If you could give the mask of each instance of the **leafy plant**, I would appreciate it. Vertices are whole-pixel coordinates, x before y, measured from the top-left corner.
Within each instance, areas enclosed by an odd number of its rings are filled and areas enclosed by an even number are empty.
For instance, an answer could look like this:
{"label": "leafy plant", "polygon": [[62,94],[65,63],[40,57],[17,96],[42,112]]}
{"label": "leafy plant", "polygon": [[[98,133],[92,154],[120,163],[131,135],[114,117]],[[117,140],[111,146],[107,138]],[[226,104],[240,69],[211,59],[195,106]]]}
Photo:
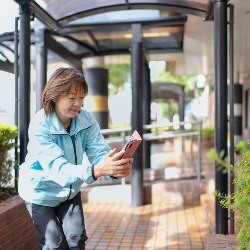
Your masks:
{"label": "leafy plant", "polygon": [[164,67],[160,69],[158,74],[156,78],[155,77],[154,82],[169,82],[182,85],[185,86],[185,92],[187,93],[195,88],[197,81],[197,75],[190,76],[184,75],[179,76],[175,75],[172,75],[171,72],[167,71],[166,71],[165,67]]}
{"label": "leafy plant", "polygon": [[[236,222],[242,225],[240,232],[237,236],[237,240],[240,246],[238,249],[242,250],[245,249],[250,249],[250,234],[249,236],[250,228],[250,173],[250,151],[242,153],[243,157],[241,161],[237,162],[235,167],[231,165],[230,168],[233,169],[236,174],[236,177],[234,181],[236,188],[236,192],[230,195],[226,195],[219,192],[221,191],[215,191],[214,195],[221,199],[220,202],[221,206],[226,208],[230,208],[238,212],[239,218]],[[221,165],[219,169],[224,168],[222,171],[227,173],[228,167],[227,158],[222,160],[223,152],[219,155],[213,147],[210,152],[209,156],[215,160]]]}
{"label": "leafy plant", "polygon": [[202,133],[202,140],[210,140],[214,139],[214,127],[209,127],[205,128],[202,128],[201,135]]}
{"label": "leafy plant", "polygon": [[[201,139],[204,140],[213,140],[214,138],[214,127],[209,127],[205,128],[202,128],[201,131]],[[193,125],[192,131],[195,132],[199,131],[198,130],[198,126],[197,125]],[[197,135],[194,135],[193,138],[195,140],[197,140]],[[190,139],[190,136],[185,137],[188,139]]]}
{"label": "leafy plant", "polygon": [[114,88],[108,90],[110,95],[115,95],[123,90],[124,84],[126,82],[130,82],[130,65],[128,64],[110,64],[105,66],[108,69],[109,73],[109,82],[112,86]]}
{"label": "leafy plant", "polygon": [[236,147],[236,151],[237,151],[241,154],[244,152],[246,152],[250,149],[249,142],[248,140],[241,140],[237,143]]}
{"label": "leafy plant", "polygon": [[17,127],[11,127],[7,125],[0,124],[0,188],[6,186],[11,179],[12,177],[11,172],[13,168],[13,167],[17,167],[17,165],[15,161],[10,158],[9,154],[9,150],[13,148],[15,144],[14,140],[17,134]]}

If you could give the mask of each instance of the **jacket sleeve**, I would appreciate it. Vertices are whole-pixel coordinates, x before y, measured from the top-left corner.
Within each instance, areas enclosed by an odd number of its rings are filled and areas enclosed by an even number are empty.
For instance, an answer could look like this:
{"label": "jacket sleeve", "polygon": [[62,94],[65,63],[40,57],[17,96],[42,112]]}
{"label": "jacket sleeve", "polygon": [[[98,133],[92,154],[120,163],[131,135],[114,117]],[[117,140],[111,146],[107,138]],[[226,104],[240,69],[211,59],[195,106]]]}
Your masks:
{"label": "jacket sleeve", "polygon": [[[88,158],[91,164],[96,165],[102,163],[105,157],[111,149],[107,143],[105,139],[101,134],[99,125],[94,117],[91,114],[92,120],[91,127],[89,128],[88,135],[86,143],[85,151]],[[104,177],[114,183],[118,181],[121,178],[115,178],[111,176],[106,176]]]}
{"label": "jacket sleeve", "polygon": [[29,137],[28,154],[26,158],[26,162],[29,162],[29,157],[36,158],[39,163],[47,176],[53,181],[62,186],[62,187],[70,185],[76,182],[85,182],[89,184],[95,182],[92,176],[91,165],[87,166],[81,165],[76,165],[69,163],[66,159],[64,155],[64,151],[54,142],[54,135],[51,134],[49,130],[49,125],[42,122],[32,121],[30,125],[29,132]]}

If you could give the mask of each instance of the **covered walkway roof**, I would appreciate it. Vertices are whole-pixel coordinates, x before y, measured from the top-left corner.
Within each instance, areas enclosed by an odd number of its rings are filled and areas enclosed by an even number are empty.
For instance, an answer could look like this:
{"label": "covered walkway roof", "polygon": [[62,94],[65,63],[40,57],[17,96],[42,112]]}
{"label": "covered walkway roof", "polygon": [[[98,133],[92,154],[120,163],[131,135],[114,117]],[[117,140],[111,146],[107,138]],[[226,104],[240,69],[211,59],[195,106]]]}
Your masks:
{"label": "covered walkway roof", "polygon": [[[168,11],[180,13],[191,14],[203,17],[205,19],[211,19],[212,17],[211,11],[212,5],[212,0],[143,0],[117,0],[95,1],[62,0],[56,1],[37,0],[32,2],[31,3],[35,16],[40,20],[48,27],[52,29],[58,29],[63,25],[72,21],[85,17],[92,15],[108,12],[120,10],[150,9],[154,9],[164,11]],[[15,1],[20,2],[20,0]]]}
{"label": "covered walkway roof", "polygon": [[[187,20],[187,15],[179,15],[175,16],[163,17],[147,19],[137,19],[113,22],[86,23],[70,24],[66,25],[55,31],[53,30],[46,29],[46,35],[49,41],[51,37],[74,55],[78,59],[94,56],[112,55],[121,54],[130,54],[131,41],[132,37],[131,24],[141,23],[142,28],[142,32],[145,54],[155,53],[183,52],[183,47],[184,25]],[[7,60],[9,58],[5,55],[8,49],[15,53],[12,49],[14,45],[14,32],[0,34],[0,51]],[[31,32],[31,43],[34,44],[38,40],[34,35],[34,28]],[[6,63],[6,68],[0,66],[5,71],[10,65]],[[35,61],[35,54],[31,56],[31,61]],[[58,52],[63,54],[63,49]],[[49,59],[54,59],[51,55]]]}
{"label": "covered walkway roof", "polygon": [[[47,45],[50,52],[47,57],[49,61],[57,60],[62,58],[66,48],[76,60],[88,57],[97,56],[130,54],[132,36],[131,25],[137,23],[141,24],[141,29],[145,55],[156,54],[183,52],[183,46],[185,23],[187,20],[187,15],[181,15],[181,13],[196,15],[204,18],[204,20],[211,20],[213,16],[212,0],[149,0],[145,1],[125,0],[91,1],[68,1],[64,0],[56,1],[37,0],[30,2],[31,8],[31,14],[39,20],[34,23],[32,27],[35,28],[31,32],[31,51],[35,51],[34,45],[36,41],[34,34],[34,30],[41,27],[41,22],[45,25],[46,35],[49,41]],[[0,52],[4,58],[0,63],[0,69],[13,73],[13,65],[8,57],[9,51],[14,49],[14,32],[0,34]],[[164,12],[163,16],[156,18],[138,18],[133,10],[158,10]],[[115,11],[121,13],[122,10],[126,10],[127,16],[121,15],[115,20],[107,20],[104,15],[96,15]],[[35,53],[31,53],[31,61],[35,61]],[[95,21],[89,20],[93,15],[98,17]],[[23,3],[26,1],[20,0],[14,0],[18,3]],[[53,51],[50,47],[57,48],[58,52]],[[69,61],[65,61],[70,65],[75,66]],[[51,38],[57,42],[52,41]]]}

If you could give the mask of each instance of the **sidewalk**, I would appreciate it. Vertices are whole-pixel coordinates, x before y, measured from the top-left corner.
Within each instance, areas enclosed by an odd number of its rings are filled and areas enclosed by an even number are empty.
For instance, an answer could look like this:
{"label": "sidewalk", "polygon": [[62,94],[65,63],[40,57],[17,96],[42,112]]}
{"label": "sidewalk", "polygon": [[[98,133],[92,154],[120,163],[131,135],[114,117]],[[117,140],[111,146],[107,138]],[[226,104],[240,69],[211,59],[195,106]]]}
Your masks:
{"label": "sidewalk", "polygon": [[[196,179],[174,180],[163,180],[146,183],[144,187],[145,198],[147,205],[135,208],[131,206],[131,186],[127,184],[124,188],[120,185],[96,186],[92,184],[85,187],[82,193],[82,197],[86,228],[88,237],[86,248],[88,250],[131,250],[154,249],[164,250],[169,249],[175,249],[184,250],[188,249],[197,250],[203,250],[205,246],[205,234],[209,234],[210,232],[204,211],[200,205],[200,195],[207,192],[214,187],[214,182],[210,183],[209,178],[200,182]],[[173,172],[170,166],[176,166],[177,170],[189,168],[183,165],[180,142],[176,139],[173,144],[168,142],[152,146],[152,154],[151,161],[153,169],[165,169],[166,167]],[[206,170],[204,174],[210,176],[210,166],[206,167],[203,163],[203,170]],[[188,161],[190,146],[186,144],[187,159]],[[197,145],[194,145],[194,157],[196,161]],[[193,167],[196,171],[196,162]]]}
{"label": "sidewalk", "polygon": [[[157,200],[152,198],[152,204],[142,206],[134,208],[127,203],[84,203],[83,205],[87,234],[89,238],[86,247],[87,250],[115,249],[119,250],[164,249],[186,249],[199,250],[204,249],[205,243],[205,234],[210,233],[206,220],[199,202],[193,198],[192,201],[186,199],[182,192],[197,184],[197,180],[179,181],[165,182],[165,189],[163,183],[155,185],[160,185],[164,195],[160,195]],[[118,187],[114,185],[109,191],[114,193]],[[99,187],[99,193],[102,189],[106,190],[105,187]]]}

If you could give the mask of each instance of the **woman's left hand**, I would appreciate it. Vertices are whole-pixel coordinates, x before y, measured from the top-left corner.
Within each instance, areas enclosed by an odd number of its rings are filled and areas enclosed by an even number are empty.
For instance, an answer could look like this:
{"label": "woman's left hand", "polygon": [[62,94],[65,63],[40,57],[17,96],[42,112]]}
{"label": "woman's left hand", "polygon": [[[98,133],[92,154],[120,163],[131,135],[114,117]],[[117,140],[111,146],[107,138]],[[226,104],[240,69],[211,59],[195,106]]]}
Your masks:
{"label": "woman's left hand", "polygon": [[125,168],[125,169],[122,174],[113,175],[115,176],[113,177],[122,178],[127,177],[131,174],[132,166],[131,164],[133,163],[131,162],[128,163],[123,165]]}

